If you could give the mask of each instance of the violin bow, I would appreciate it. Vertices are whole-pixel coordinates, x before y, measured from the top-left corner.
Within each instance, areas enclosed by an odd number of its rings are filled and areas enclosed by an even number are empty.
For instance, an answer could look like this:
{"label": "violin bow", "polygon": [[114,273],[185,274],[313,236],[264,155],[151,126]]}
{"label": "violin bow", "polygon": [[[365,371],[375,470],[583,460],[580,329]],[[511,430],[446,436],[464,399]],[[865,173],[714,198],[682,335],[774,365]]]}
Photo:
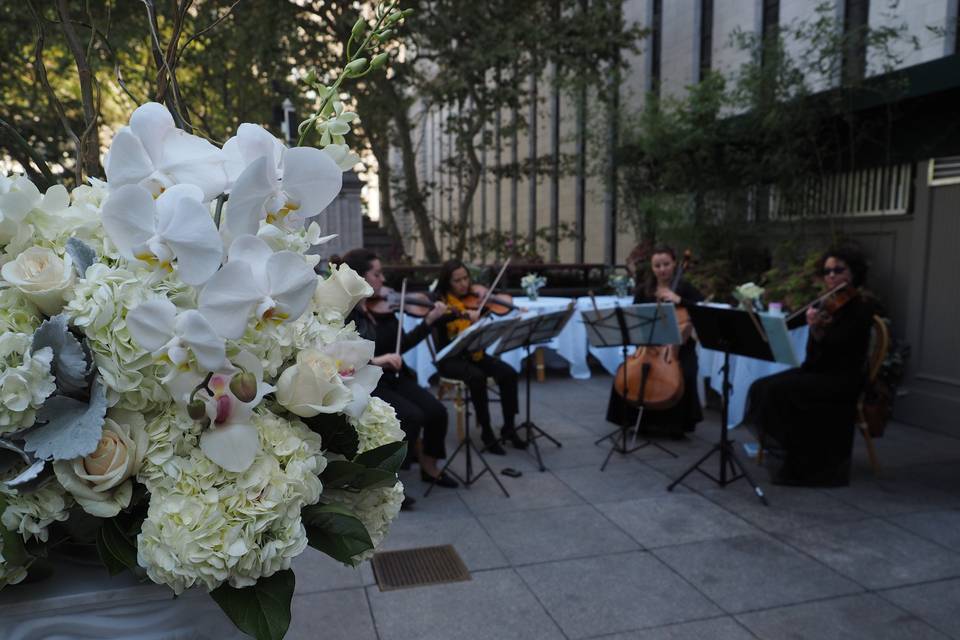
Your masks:
{"label": "violin bow", "polygon": [[[396,339],[396,346],[395,353],[400,354],[401,343],[404,318],[405,295],[407,284],[407,278],[403,278],[401,288],[398,322],[398,327]],[[394,375],[398,378],[400,374],[400,369]]]}
{"label": "violin bow", "polygon": [[507,258],[500,271],[487,291],[479,306],[479,311],[482,312],[482,311],[505,272],[510,263],[511,258]]}

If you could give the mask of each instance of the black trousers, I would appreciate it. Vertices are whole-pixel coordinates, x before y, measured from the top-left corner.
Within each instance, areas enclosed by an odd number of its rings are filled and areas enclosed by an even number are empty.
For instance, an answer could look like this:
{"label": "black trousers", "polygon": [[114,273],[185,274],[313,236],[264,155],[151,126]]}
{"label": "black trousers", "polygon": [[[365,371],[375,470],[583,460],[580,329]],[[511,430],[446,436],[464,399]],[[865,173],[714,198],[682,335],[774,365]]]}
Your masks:
{"label": "black trousers", "polygon": [[514,427],[515,416],[518,412],[518,376],[512,367],[501,360],[485,354],[478,362],[468,358],[455,358],[441,362],[437,370],[445,377],[464,381],[469,389],[479,425],[486,430],[491,426],[488,404],[487,377],[493,377],[498,385],[504,419],[504,427],[508,429]]}
{"label": "black trousers", "polygon": [[425,455],[435,458],[446,458],[445,441],[448,425],[447,409],[436,397],[417,383],[416,379],[403,372],[399,377],[385,371],[372,395],[380,398],[394,407],[401,426],[411,447],[418,437],[422,437],[422,450]]}

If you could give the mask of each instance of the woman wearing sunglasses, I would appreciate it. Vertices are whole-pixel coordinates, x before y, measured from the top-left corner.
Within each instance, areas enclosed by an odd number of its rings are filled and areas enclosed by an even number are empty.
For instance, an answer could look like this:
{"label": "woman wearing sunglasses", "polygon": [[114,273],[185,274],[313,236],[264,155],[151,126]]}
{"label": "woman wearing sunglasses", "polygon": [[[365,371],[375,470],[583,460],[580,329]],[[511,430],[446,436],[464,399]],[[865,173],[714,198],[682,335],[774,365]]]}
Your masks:
{"label": "woman wearing sunglasses", "polygon": [[806,310],[806,322],[809,327],[806,357],[801,367],[757,380],[750,388],[746,421],[773,458],[782,458],[782,464],[772,471],[772,483],[805,486],[839,486],[848,484],[857,400],[865,381],[865,367],[872,323],[873,305],[861,293],[867,270],[866,262],[857,250],[844,247],[827,250],[819,262],[824,290],[834,294]]}

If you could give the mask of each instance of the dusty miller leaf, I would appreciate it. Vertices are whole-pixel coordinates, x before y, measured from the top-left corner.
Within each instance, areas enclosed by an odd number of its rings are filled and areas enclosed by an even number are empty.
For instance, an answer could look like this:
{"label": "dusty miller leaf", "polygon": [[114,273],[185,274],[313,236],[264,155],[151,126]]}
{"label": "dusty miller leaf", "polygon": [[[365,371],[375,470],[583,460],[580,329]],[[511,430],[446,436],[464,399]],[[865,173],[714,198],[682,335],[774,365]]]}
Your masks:
{"label": "dusty miller leaf", "polygon": [[94,381],[89,404],[64,396],[55,396],[48,399],[37,413],[38,422],[46,421],[45,425],[32,429],[24,434],[25,450],[34,452],[38,459],[68,460],[87,455],[95,450],[101,436],[107,404],[103,385]]}
{"label": "dusty miller leaf", "polygon": [[97,261],[97,256],[95,250],[81,240],[71,236],[66,243],[66,251],[71,256],[74,267],[80,278],[84,278],[87,268]]}
{"label": "dusty miller leaf", "polygon": [[68,329],[66,315],[60,314],[43,322],[34,333],[31,350],[35,352],[45,347],[50,347],[54,353],[53,370],[58,385],[64,393],[73,394],[85,392],[88,386],[88,378],[92,370],[91,361],[80,342]]}

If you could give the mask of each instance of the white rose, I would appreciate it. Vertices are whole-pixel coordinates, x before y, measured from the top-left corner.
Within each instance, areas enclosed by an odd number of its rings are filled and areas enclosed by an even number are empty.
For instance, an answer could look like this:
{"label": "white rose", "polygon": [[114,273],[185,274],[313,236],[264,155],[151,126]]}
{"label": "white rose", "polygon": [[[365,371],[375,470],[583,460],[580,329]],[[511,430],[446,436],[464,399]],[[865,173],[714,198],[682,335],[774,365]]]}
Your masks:
{"label": "white rose", "polygon": [[305,349],[298,353],[296,363],[283,371],[276,384],[276,400],[288,410],[301,417],[312,417],[322,413],[337,413],[343,410],[352,398],[352,393],[342,380],[334,360],[316,349]]}
{"label": "white rose", "polygon": [[102,434],[96,450],[85,457],[67,461],[54,461],[54,471],[62,486],[70,493],[86,512],[94,516],[104,518],[116,516],[121,509],[129,505],[132,494],[132,477],[139,471],[149,444],[143,418],[135,414],[123,412],[122,424],[109,417],[105,420]]}
{"label": "white rose", "polygon": [[330,277],[320,282],[316,288],[314,295],[315,304],[320,309],[331,309],[343,316],[349,314],[359,301],[373,294],[373,290],[367,282],[347,265],[343,264],[332,270]]}
{"label": "white rose", "polygon": [[45,314],[51,316],[60,312],[64,305],[66,292],[72,287],[76,279],[71,258],[68,253],[62,260],[53,250],[39,247],[31,247],[22,252],[14,261],[4,264],[0,272],[5,280],[19,290]]}

